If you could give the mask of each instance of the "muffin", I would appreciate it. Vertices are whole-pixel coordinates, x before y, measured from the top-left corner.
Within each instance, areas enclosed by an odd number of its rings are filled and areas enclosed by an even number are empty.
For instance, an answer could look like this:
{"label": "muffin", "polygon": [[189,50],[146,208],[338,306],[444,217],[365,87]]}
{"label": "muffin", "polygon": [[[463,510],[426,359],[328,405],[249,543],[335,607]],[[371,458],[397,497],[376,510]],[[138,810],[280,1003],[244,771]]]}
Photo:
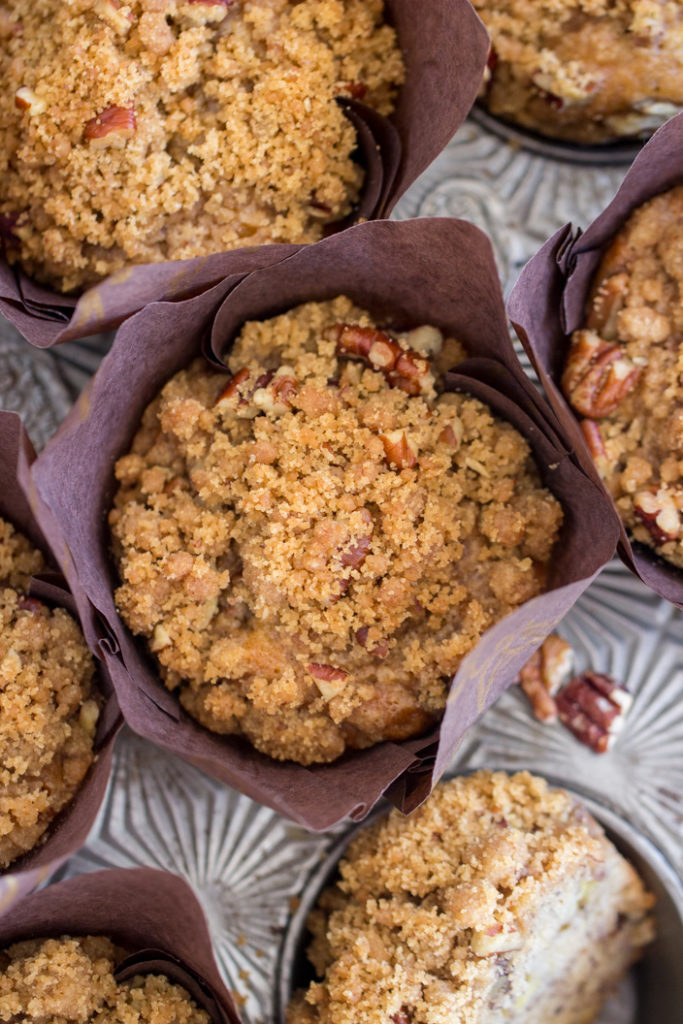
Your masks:
{"label": "muffin", "polygon": [[43,555],[6,521],[0,518],[0,573],[3,583],[0,593],[0,870],[7,868],[18,858],[38,845],[56,815],[72,801],[94,759],[93,744],[99,712],[98,701],[93,689],[94,664],[78,625],[62,607],[51,608],[27,593],[31,575],[44,569]]}
{"label": "muffin", "polygon": [[63,936],[59,938],[35,939],[16,943],[0,953],[0,1020],[20,1020],[30,1024],[42,1024],[46,1021],[77,1024],[117,1024],[126,1020],[138,1024],[211,1024],[209,1015],[197,1007],[186,990],[161,974],[138,975],[127,981],[117,981],[116,966],[127,954],[104,936],[75,938]]}
{"label": "muffin", "polygon": [[8,256],[35,278],[66,292],[78,290],[130,264],[191,258],[236,247],[281,241],[309,243],[321,237],[324,227],[349,215],[362,187],[363,172],[353,158],[357,135],[336,98],[360,99],[384,115],[390,113],[405,70],[394,30],[385,23],[382,0],[180,0],[79,0],[64,6],[52,0],[11,0],[0,12],[0,74],[5,84],[0,105],[0,219]]}
{"label": "muffin", "polygon": [[563,391],[581,419],[580,426],[596,464],[631,539],[646,545],[679,569],[683,567],[683,187],[676,187],[648,201],[633,212],[605,252],[590,289],[584,325],[573,333],[561,382]]}
{"label": "muffin", "polygon": [[646,137],[683,107],[683,25],[678,4],[659,4],[644,0],[565,0],[555,5],[536,0],[471,0],[491,35],[491,52],[481,98],[490,113],[549,137],[591,145],[623,138]]}
{"label": "muffin", "polygon": [[631,865],[620,855],[588,812],[570,795],[525,772],[512,775],[483,771],[442,784],[419,810],[407,819],[395,812],[354,838],[339,866],[339,880],[322,895],[308,922],[313,938],[308,954],[319,980],[294,996],[287,1013],[287,1024],[380,1024],[442,1024],[504,1021],[508,1024],[588,1024],[595,1019],[605,998],[654,934],[648,912],[653,902]]}
{"label": "muffin", "polygon": [[543,485],[526,440],[475,397],[441,392],[438,374],[465,356],[460,344],[429,325],[389,334],[346,297],[304,305],[269,320],[247,322],[231,348],[228,379],[200,360],[173,376],[147,409],[130,451],[115,464],[119,486],[109,519],[121,584],[116,593],[117,608],[133,633],[146,638],[168,688],[178,692],[182,706],[208,730],[246,736],[256,748],[274,758],[308,764],[333,761],[347,750],[423,734],[444,712],[451,676],[490,624],[542,591],[563,514],[558,501]]}

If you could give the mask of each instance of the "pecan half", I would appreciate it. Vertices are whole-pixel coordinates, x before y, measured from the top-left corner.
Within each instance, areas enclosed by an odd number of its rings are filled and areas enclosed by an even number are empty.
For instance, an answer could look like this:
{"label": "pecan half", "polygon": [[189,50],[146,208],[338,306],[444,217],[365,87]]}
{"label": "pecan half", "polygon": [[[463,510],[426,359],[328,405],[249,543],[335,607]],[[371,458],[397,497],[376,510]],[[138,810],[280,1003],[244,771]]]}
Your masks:
{"label": "pecan half", "polygon": [[661,489],[656,494],[646,491],[638,492],[634,497],[634,509],[638,518],[648,531],[657,546],[679,538],[681,531],[681,518],[680,513],[672,497]]}
{"label": "pecan half", "polygon": [[398,469],[411,468],[417,464],[417,448],[404,431],[400,429],[379,435],[383,443],[387,462]]}
{"label": "pecan half", "polygon": [[560,720],[575,736],[578,740],[597,753],[605,753],[610,747],[614,738],[623,726],[624,717],[631,705],[633,699],[626,689],[610,677],[604,674],[588,671],[574,678],[558,695],[556,701]]}
{"label": "pecan half", "polygon": [[121,149],[134,134],[137,126],[133,106],[126,108],[116,105],[111,105],[103,110],[100,114],[86,122],[84,129],[84,138],[93,148],[116,147]]}
{"label": "pecan half", "polygon": [[427,392],[433,383],[433,376],[429,360],[416,350],[403,348],[398,342],[382,332],[373,328],[366,328],[355,325],[341,324],[333,328],[332,335],[336,343],[337,355],[361,359],[373,369],[383,373],[391,385],[414,395]]}
{"label": "pecan half", "polygon": [[602,418],[615,410],[626,396],[635,386],[643,370],[623,355],[621,346],[608,343],[592,331],[584,330],[574,333],[567,361],[561,382],[563,390],[573,407],[580,413],[590,419]]}

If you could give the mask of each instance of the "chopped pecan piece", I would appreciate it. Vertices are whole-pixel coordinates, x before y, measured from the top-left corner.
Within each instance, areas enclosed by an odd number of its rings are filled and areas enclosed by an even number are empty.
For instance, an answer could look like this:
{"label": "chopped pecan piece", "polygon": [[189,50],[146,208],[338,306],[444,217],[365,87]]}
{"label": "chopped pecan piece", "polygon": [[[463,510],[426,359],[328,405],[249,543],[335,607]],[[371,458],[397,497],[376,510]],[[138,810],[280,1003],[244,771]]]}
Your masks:
{"label": "chopped pecan piece", "polygon": [[638,492],[634,497],[634,509],[637,516],[650,534],[657,546],[678,539],[681,531],[681,518],[680,513],[673,498],[661,489],[656,494],[646,491]]}
{"label": "chopped pecan piece", "polygon": [[[387,641],[382,641],[369,651],[369,653],[381,659],[386,658],[389,652],[389,647]],[[369,627],[365,626],[358,629],[355,634],[355,637],[360,646],[366,647],[369,631]]]}
{"label": "chopped pecan piece", "polygon": [[33,614],[38,614],[45,606],[41,601],[35,598],[22,596],[18,601],[18,606],[20,609],[28,611]]}
{"label": "chopped pecan piece", "polygon": [[250,377],[250,372],[248,368],[244,367],[232,376],[214,403],[216,406],[227,403],[236,398],[239,401],[245,401],[240,392],[240,386]]}
{"label": "chopped pecan piece", "polygon": [[86,122],[84,129],[84,138],[94,148],[114,147],[122,147],[134,135],[137,126],[133,106],[126,108],[116,105],[111,105],[103,110],[100,114]]}
{"label": "chopped pecan piece", "polygon": [[400,1010],[390,1016],[391,1024],[412,1024],[413,1016],[408,1007],[404,1005]]}
{"label": "chopped pecan piece", "polygon": [[326,664],[311,663],[307,667],[307,671],[315,678],[318,689],[325,700],[329,700],[341,693],[345,686],[348,677],[348,673],[342,670]]}
{"label": "chopped pecan piece", "polygon": [[617,336],[617,317],[624,304],[629,276],[622,272],[614,275],[601,283],[592,301],[586,324],[587,328],[600,334],[606,341],[614,341]]}
{"label": "chopped pecan piece", "polygon": [[29,116],[34,116],[43,113],[46,108],[46,102],[28,87],[22,86],[15,92],[15,105],[18,109],[28,112]]}
{"label": "chopped pecan piece", "polygon": [[471,948],[476,956],[488,956],[504,952],[522,949],[524,944],[523,937],[519,930],[513,926],[508,926],[504,928],[502,924],[497,924],[483,930],[474,929],[472,933]]}
{"label": "chopped pecan piece", "polygon": [[643,370],[623,355],[621,346],[608,343],[592,331],[584,330],[575,332],[562,378],[562,388],[575,410],[590,419],[597,419],[611,414],[635,386]]}
{"label": "chopped pecan piece", "polygon": [[625,688],[607,675],[588,671],[573,679],[558,695],[556,699],[560,720],[580,741],[598,753],[603,753],[608,750],[614,738],[623,726],[624,717],[632,702],[632,697]]}
{"label": "chopped pecan piece", "polygon": [[559,713],[553,695],[570,676],[573,660],[572,648],[565,640],[556,634],[551,634],[523,667],[519,676],[519,683],[530,701],[535,717],[544,722],[554,721]]}
{"label": "chopped pecan piece", "polygon": [[341,555],[341,563],[344,567],[349,566],[354,569],[359,568],[364,561],[371,544],[371,538],[369,535],[357,538],[355,544]]}
{"label": "chopped pecan piece", "polygon": [[344,91],[354,99],[359,100],[363,100],[367,92],[367,85],[360,81],[350,81],[343,83],[342,87]]}
{"label": "chopped pecan piece", "polygon": [[580,428],[585,439],[592,457],[596,460],[606,457],[606,451],[600,430],[599,424],[593,420],[585,419],[580,422]]}
{"label": "chopped pecan piece", "polygon": [[337,325],[333,330],[338,355],[361,359],[374,369],[384,373],[391,385],[414,395],[427,392],[433,381],[429,360],[416,350],[403,348],[398,342],[384,333],[373,328],[365,328],[354,325]]}
{"label": "chopped pecan piece", "polygon": [[404,430],[396,430],[388,433],[379,435],[383,443],[387,462],[399,469],[414,467],[417,463],[417,448],[409,439]]}

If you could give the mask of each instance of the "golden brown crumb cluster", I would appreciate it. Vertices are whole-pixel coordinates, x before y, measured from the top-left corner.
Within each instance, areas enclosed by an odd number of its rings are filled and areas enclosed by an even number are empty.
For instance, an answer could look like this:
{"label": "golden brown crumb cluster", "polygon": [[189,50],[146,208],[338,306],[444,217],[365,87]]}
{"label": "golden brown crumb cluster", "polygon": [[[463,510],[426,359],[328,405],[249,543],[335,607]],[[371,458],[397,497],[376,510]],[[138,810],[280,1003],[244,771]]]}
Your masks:
{"label": "golden brown crumb cluster", "polygon": [[584,327],[574,332],[561,385],[574,408],[583,418],[580,424],[598,468],[633,539],[647,545],[676,566],[683,569],[683,187],[678,187],[649,201],[633,213],[606,252],[593,283]]}
{"label": "golden brown crumb cluster", "polygon": [[648,135],[683,107],[683,22],[680,5],[649,0],[471,0],[492,36],[492,54],[482,98],[492,113],[549,136],[584,143],[599,143],[622,137]]}
{"label": "golden brown crumb cluster", "polygon": [[315,939],[308,953],[320,980],[296,995],[289,1008],[287,1024],[513,1024],[590,1024],[611,987],[653,935],[647,911],[653,903],[635,872],[610,843],[597,824],[574,798],[526,772],[515,774],[480,772],[442,784],[416,813],[407,818],[394,811],[377,825],[364,830],[351,844],[340,866],[340,881],[323,894],[308,923]]}
{"label": "golden brown crumb cluster", "polygon": [[[437,393],[429,355],[442,347],[442,334],[430,326],[392,337],[376,330],[371,317],[342,297],[329,303],[308,304],[267,321],[246,323],[230,355],[231,380],[198,361],[172,378],[148,408],[131,450],[115,466],[120,486],[110,518],[122,584],[115,597],[131,630],[148,638],[169,689],[179,689],[182,705],[203,724],[216,732],[243,734],[270,756],[306,763],[333,760],[346,750],[422,733],[444,709],[451,674],[490,624],[543,589],[546,567],[563,516],[559,504],[542,485],[528,446],[516,430],[471,396]],[[437,359],[453,364],[464,352],[451,340]]]}
{"label": "golden brown crumb cluster", "polygon": [[44,568],[42,555],[8,523],[0,519],[0,632],[0,869],[5,868],[17,857],[35,847],[55,815],[71,801],[93,759],[93,740],[99,707],[91,695],[94,665],[77,624],[61,607],[51,610],[41,602],[26,595],[30,576]]}
{"label": "golden brown crumb cluster", "polygon": [[385,113],[391,112],[396,88],[403,78],[403,66],[394,31],[383,22],[383,0],[85,0],[2,0],[0,9],[0,222],[13,245],[9,256],[20,259],[29,273],[66,291],[83,287],[132,263],[188,258],[237,247],[278,241],[311,242],[321,237],[323,226],[349,213],[362,185],[362,171],[351,158],[356,135],[335,97],[355,97]]}
{"label": "golden brown crumb cluster", "polygon": [[127,955],[104,937],[65,938],[33,940],[17,943],[0,953],[0,1021],[19,1020],[28,1024],[156,1024],[209,1024],[209,1016],[197,1007],[185,989],[172,983],[163,975],[136,976],[129,981],[117,982],[114,967]]}

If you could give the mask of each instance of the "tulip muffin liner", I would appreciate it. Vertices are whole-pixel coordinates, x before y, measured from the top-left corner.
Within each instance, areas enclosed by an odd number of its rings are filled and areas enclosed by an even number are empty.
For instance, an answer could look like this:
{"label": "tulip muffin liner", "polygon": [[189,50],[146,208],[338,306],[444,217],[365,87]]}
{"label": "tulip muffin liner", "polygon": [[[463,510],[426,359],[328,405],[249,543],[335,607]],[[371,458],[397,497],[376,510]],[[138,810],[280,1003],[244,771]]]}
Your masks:
{"label": "tulip muffin liner", "polygon": [[[18,899],[37,886],[83,845],[95,819],[106,790],[110,773],[114,739],[121,725],[121,717],[106,668],[99,662],[96,684],[103,701],[94,746],[96,757],[75,797],[53,820],[35,847],[14,861],[0,873],[0,916]],[[30,489],[30,464],[36,456],[18,415],[0,411],[0,514],[9,521],[43,552],[49,562],[57,563],[56,546],[47,542],[26,497]],[[48,572],[32,577],[29,595],[66,609],[78,622],[79,617],[75,601],[60,573]],[[53,526],[51,532],[55,539],[57,534]]]}
{"label": "tulip muffin liner", "polygon": [[[416,6],[413,0],[387,0],[387,18],[395,26],[406,67],[406,79],[400,90],[395,111],[388,119],[356,100],[339,99],[357,132],[358,158],[367,171],[360,202],[349,219],[329,228],[331,232],[346,227],[350,221],[386,217],[403,193],[443,149],[465,119],[475,99],[483,75],[488,52],[488,35],[468,0],[430,0],[430,4]],[[291,246],[277,245],[176,261],[127,267],[76,297],[61,294],[28,278],[18,265],[9,266],[4,258],[0,259],[0,310],[32,344],[43,348],[113,328],[153,300],[180,301],[223,282],[232,275],[286,257]]]}
{"label": "tulip muffin liner", "polygon": [[[75,571],[88,599],[108,625],[111,641],[104,652],[124,716],[134,731],[177,754],[222,781],[312,829],[323,830],[348,815],[361,819],[384,792],[404,811],[424,800],[451,760],[466,730],[513,680],[518,670],[613,554],[618,532],[604,495],[574,461],[552,413],[525,377],[512,348],[492,251],[486,236],[473,226],[453,218],[361,224],[299,251],[288,259],[246,276],[213,316],[204,296],[176,303],[154,303],[125,322],[95,376],[62,427],[32,467],[35,490],[64,533],[72,561],[64,572]],[[383,324],[405,327],[428,323],[461,340],[473,355],[449,376],[448,386],[480,397],[521,431],[534,451],[542,477],[564,506],[565,518],[546,592],[495,624],[464,659],[454,679],[441,724],[423,737],[347,753],[336,762],[310,767],[269,759],[241,738],[215,735],[190,718],[157,676],[143,641],[134,639],[116,612],[113,595],[117,584],[105,522],[115,488],[114,461],[128,449],[145,407],[169,378],[201,352],[227,374],[222,358],[245,319],[264,319],[306,301],[328,299],[344,293]]]}
{"label": "tulip muffin liner", "polygon": [[618,551],[623,562],[653,591],[683,609],[683,571],[669,564],[642,545],[632,544],[609,494],[601,479],[579,426],[577,417],[562,394],[560,380],[572,332],[584,323],[586,303],[592,280],[604,252],[633,210],[654,196],[683,182],[683,114],[679,114],[656,132],[634,161],[614,199],[584,233],[568,224],[556,232],[524,268],[508,302],[508,314],[538,374],[549,401],[584,470],[603,490],[611,502],[610,516],[617,520],[620,536]]}
{"label": "tulip muffin liner", "polygon": [[120,982],[138,975],[161,973],[186,989],[199,1007],[208,1013],[213,1024],[241,1024],[231,995],[221,980],[213,954],[211,940],[202,908],[187,883],[171,873],[149,868],[106,870],[83,875],[48,887],[25,898],[0,920],[0,950],[18,941],[65,936],[104,935],[130,952],[116,968],[115,975]]}

